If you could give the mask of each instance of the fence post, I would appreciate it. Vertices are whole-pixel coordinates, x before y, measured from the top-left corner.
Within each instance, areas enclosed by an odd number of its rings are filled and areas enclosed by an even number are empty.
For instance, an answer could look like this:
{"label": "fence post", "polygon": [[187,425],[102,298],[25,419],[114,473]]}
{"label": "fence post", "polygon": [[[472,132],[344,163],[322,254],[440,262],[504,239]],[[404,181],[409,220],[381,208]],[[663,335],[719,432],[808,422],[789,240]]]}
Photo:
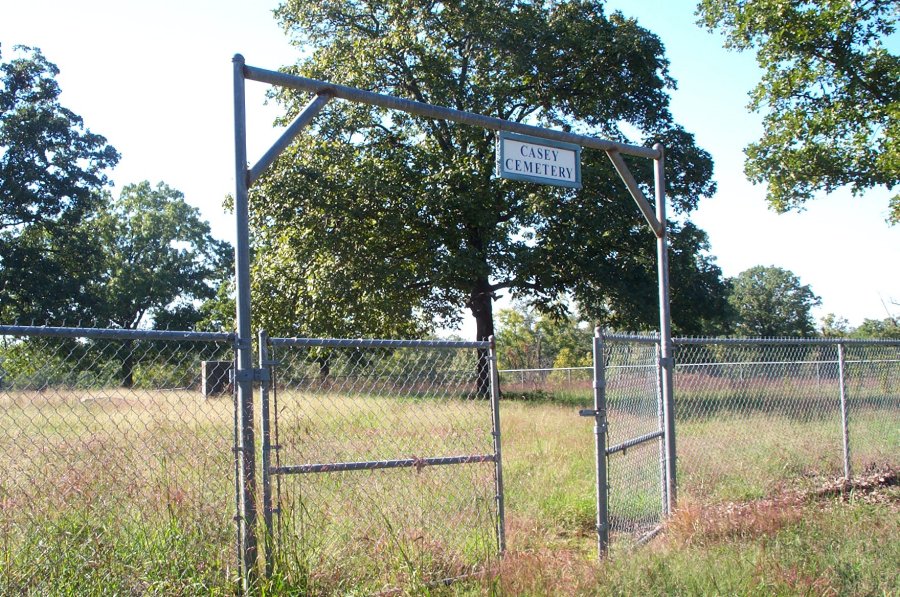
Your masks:
{"label": "fence post", "polygon": [[236,189],[234,203],[236,226],[235,267],[236,302],[237,352],[235,379],[237,390],[236,398],[239,411],[240,444],[238,448],[241,462],[240,472],[241,492],[240,524],[242,529],[241,548],[243,559],[243,571],[242,588],[245,593],[253,592],[257,573],[256,562],[258,554],[256,531],[257,516],[255,479],[256,471],[253,401],[253,380],[250,293],[249,204],[246,134],[246,122],[244,58],[239,53],[233,57],[235,145],[235,181]]}
{"label": "fence post", "polygon": [[653,146],[660,154],[654,161],[655,194],[657,218],[661,226],[661,231],[657,236],[657,249],[659,296],[661,363],[663,370],[661,375],[665,426],[667,493],[668,504],[667,512],[671,512],[675,507],[677,498],[675,417],[674,388],[674,361],[671,328],[669,270],[668,263],[668,242],[665,200],[664,147],[658,143]]}
{"label": "fence post", "polygon": [[596,489],[597,507],[597,517],[596,522],[598,546],[598,557],[603,558],[608,551],[609,541],[608,490],[606,445],[607,423],[606,400],[605,365],[603,350],[603,341],[600,328],[596,328],[593,343],[593,358],[594,378],[593,382],[595,425],[594,429],[596,446],[597,485]]}
{"label": "fence post", "polygon": [[495,460],[495,487],[498,519],[497,526],[498,549],[501,554],[506,551],[505,530],[504,493],[503,487],[501,441],[500,414],[499,396],[500,398],[499,376],[497,366],[497,355],[494,335],[489,337],[490,344],[488,361],[490,369],[491,392],[492,429],[494,456]]}
{"label": "fence post", "polygon": [[665,517],[669,515],[668,489],[666,481],[667,477],[666,460],[666,445],[664,407],[664,401],[662,387],[662,379],[663,371],[660,358],[661,351],[660,342],[655,345],[656,351],[656,364],[657,374],[656,378],[657,386],[657,418],[658,430],[664,434],[659,438],[658,447],[660,487],[661,511]]}
{"label": "fence post", "polygon": [[271,482],[271,431],[269,398],[271,377],[271,364],[268,352],[268,334],[264,331],[260,331],[258,335],[259,366],[263,374],[260,389],[260,401],[262,444],[262,455],[263,514],[265,529],[264,545],[265,567],[265,573],[267,578],[271,576],[273,568],[274,535],[273,528],[273,506]]}
{"label": "fence post", "polygon": [[849,437],[849,417],[845,376],[846,376],[844,343],[838,343],[839,386],[841,414],[843,447],[844,473],[845,479],[849,481],[852,473]]}

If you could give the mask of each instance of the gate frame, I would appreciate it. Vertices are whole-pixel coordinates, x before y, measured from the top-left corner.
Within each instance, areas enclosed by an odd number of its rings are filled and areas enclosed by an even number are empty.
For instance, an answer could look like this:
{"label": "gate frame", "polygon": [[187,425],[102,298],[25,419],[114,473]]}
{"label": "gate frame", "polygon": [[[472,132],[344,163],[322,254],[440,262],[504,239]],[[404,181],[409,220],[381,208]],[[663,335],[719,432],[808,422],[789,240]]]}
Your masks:
{"label": "gate frame", "polygon": [[[499,554],[506,551],[499,401],[500,395],[495,340],[493,335],[486,341],[418,340],[326,338],[272,338],[264,331],[259,331],[259,363],[267,372],[261,385],[261,408],[263,511],[265,530],[265,574],[270,575],[274,565],[275,534],[274,515],[281,514],[280,488],[277,493],[278,505],[272,494],[273,476],[280,487],[280,476],[288,475],[419,467],[423,465],[430,466],[493,463],[494,499],[496,510],[495,530]],[[275,369],[282,361],[272,358],[269,349],[274,347],[299,348],[321,347],[366,348],[449,349],[453,350],[474,349],[487,351],[490,382],[491,442],[494,453],[368,461],[338,462],[324,462],[301,465],[282,465],[278,456],[278,413],[276,401],[273,415],[269,396],[277,391],[275,384]],[[452,579],[440,579],[438,583],[447,583]],[[271,444],[274,429],[276,445]],[[274,451],[276,464],[271,466]]]}
{"label": "gate frame", "polygon": [[[599,422],[594,429],[596,437],[596,457],[598,473],[597,484],[597,535],[598,557],[603,559],[608,553],[610,542],[608,459],[612,455],[655,440],[659,442],[660,486],[661,517],[667,517],[671,512],[666,455],[667,438],[671,436],[667,433],[665,415],[666,411],[663,393],[665,368],[660,354],[662,342],[661,337],[653,334],[644,335],[621,333],[605,333],[601,327],[596,327],[593,340],[593,386],[594,410],[583,409],[579,414],[583,416],[595,416]],[[656,394],[658,429],[626,440],[613,446],[608,445],[608,420],[606,371],[608,367],[604,354],[608,341],[652,345],[656,348]],[[663,527],[658,527],[637,541],[641,544],[656,535]]]}
{"label": "gate frame", "polygon": [[[244,556],[243,588],[248,591],[253,585],[257,569],[258,549],[257,544],[256,463],[253,406],[253,383],[263,379],[263,369],[254,369],[252,363],[249,219],[249,188],[332,98],[397,110],[436,120],[446,120],[496,131],[506,131],[605,151],[656,238],[661,346],[660,359],[666,439],[667,512],[674,508],[676,496],[675,442],[673,384],[674,365],[671,326],[667,233],[665,203],[664,147],[658,143],[650,148],[540,127],[382,94],[246,65],[243,55],[235,54],[232,61],[234,79],[235,191],[234,204],[236,231],[235,264],[237,333],[236,406],[240,413],[239,425],[241,444],[237,450],[240,461],[240,506],[241,550]],[[248,168],[246,134],[246,104],[245,83],[247,79],[268,84],[313,93],[314,97],[256,164]],[[624,161],[623,154],[654,160],[655,213]],[[595,423],[601,423],[597,414]]]}

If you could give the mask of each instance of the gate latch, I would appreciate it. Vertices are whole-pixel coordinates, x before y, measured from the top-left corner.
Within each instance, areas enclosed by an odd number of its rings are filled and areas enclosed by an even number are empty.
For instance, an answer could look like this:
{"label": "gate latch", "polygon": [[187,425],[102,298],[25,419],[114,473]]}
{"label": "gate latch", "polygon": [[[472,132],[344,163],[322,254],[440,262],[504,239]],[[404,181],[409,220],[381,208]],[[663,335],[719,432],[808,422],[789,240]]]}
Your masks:
{"label": "gate latch", "polygon": [[599,415],[600,411],[592,409],[580,409],[579,412],[579,416],[586,417],[595,417]]}

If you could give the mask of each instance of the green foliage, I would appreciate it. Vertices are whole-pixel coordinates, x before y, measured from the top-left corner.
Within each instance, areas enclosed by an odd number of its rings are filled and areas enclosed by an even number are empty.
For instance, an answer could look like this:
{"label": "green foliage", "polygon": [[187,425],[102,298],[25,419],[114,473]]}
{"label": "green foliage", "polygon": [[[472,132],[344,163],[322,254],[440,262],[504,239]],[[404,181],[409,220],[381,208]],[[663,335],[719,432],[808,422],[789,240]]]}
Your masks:
{"label": "green foliage", "polygon": [[119,156],[103,137],[87,130],[81,118],[59,103],[60,89],[56,81],[59,70],[36,49],[16,46],[12,60],[0,63],[0,317],[6,320],[58,321],[85,316],[89,305],[79,298],[85,284],[92,279],[90,265],[98,250],[89,231],[77,227],[98,205],[99,191],[109,183],[104,171],[117,163]]}
{"label": "green foliage", "polygon": [[820,304],[820,298],[815,295],[808,285],[803,285],[795,274],[787,270],[772,266],[756,266],[743,272],[731,280],[732,288],[728,300],[735,313],[735,332],[742,336],[783,337],[794,336],[807,337],[815,335],[815,328],[810,309]]}
{"label": "green foliage", "polygon": [[[681,226],[673,226],[674,232],[671,236],[669,258],[671,293],[670,299],[673,333],[677,335],[709,336],[722,335],[728,331],[732,315],[728,301],[730,290],[729,282],[723,279],[721,271],[711,253],[707,233],[688,222]],[[647,300],[647,304],[656,307],[657,301]]]}
{"label": "green foliage", "polygon": [[850,332],[850,327],[849,323],[845,318],[838,316],[833,313],[829,313],[821,319],[821,335],[826,338],[836,338],[847,337]]}
{"label": "green foliage", "polygon": [[900,319],[890,316],[882,320],[866,318],[859,326],[854,328],[850,326],[848,320],[829,313],[822,320],[822,335],[826,337],[866,339],[900,339]]}
{"label": "green foliage", "polygon": [[[494,134],[489,131],[334,101],[317,118],[311,131],[288,150],[252,191],[256,297],[269,329],[289,333],[341,335],[397,334],[419,331],[435,319],[454,320],[463,306],[475,315],[479,339],[494,333],[492,301],[502,290],[559,314],[570,291],[580,301],[597,295],[590,308],[599,318],[630,317],[647,326],[656,319],[654,310],[646,308],[646,288],[656,288],[652,239],[603,152],[585,151],[583,163],[584,190],[574,191],[494,178]],[[288,0],[275,13],[297,46],[310,50],[289,72],[492,116],[646,144],[659,141],[667,145],[668,193],[677,211],[690,211],[699,197],[713,192],[711,159],[670,116],[667,91],[674,86],[659,38],[620,14],[606,15],[601,4],[577,1],[551,3],[516,2],[414,3],[396,0],[355,2]],[[281,91],[278,96],[293,116],[308,99],[292,91]],[[636,161],[630,165],[644,188],[652,186],[651,164]],[[673,244],[680,243],[681,228],[674,229]]]}
{"label": "green foliage", "polygon": [[866,339],[900,339],[900,320],[895,317],[889,317],[882,320],[869,319],[865,319],[862,324],[854,330],[852,336],[857,338]]}
{"label": "green foliage", "polygon": [[592,343],[593,329],[588,323],[573,315],[558,317],[539,314],[523,304],[511,309],[503,309],[498,312],[498,329],[496,337],[500,369],[523,369],[575,367],[590,366],[592,362]]}
{"label": "green foliage", "polygon": [[208,223],[202,220],[198,210],[185,202],[182,193],[160,182],[155,188],[146,181],[125,186],[117,200],[109,199],[92,221],[86,224],[96,234],[103,249],[102,259],[97,277],[91,288],[97,297],[99,315],[119,328],[134,329],[148,317],[153,317],[157,324],[192,327],[200,318],[194,303],[215,297],[217,289],[228,275],[231,255],[229,245],[212,237]]}
{"label": "green foliage", "polygon": [[[700,0],[698,11],[701,25],[724,32],[727,47],[741,50],[754,49],[763,74],[762,80],[752,92],[749,108],[763,113],[764,134],[760,140],[746,147],[746,173],[753,182],[768,181],[768,201],[779,213],[799,207],[818,191],[829,192],[848,184],[856,195],[876,186],[895,187],[900,181],[900,60],[884,43],[896,29],[898,13],[895,0],[831,0],[821,3],[774,0]],[[900,222],[900,195],[891,199],[889,222]]]}

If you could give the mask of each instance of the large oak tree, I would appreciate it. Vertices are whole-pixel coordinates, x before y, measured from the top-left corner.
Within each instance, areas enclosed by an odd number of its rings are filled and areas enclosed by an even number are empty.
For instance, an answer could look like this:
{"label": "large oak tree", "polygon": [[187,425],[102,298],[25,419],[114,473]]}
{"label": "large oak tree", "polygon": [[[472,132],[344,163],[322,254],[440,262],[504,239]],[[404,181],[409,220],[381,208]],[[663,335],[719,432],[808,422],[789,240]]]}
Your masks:
{"label": "large oak tree", "polygon": [[741,273],[731,280],[731,288],[728,300],[734,312],[734,330],[740,336],[779,337],[811,337],[816,335],[815,325],[811,309],[821,304],[820,298],[792,272],[775,266],[756,266]]}
{"label": "large oak tree", "polygon": [[97,208],[101,190],[109,184],[105,171],[117,163],[119,155],[104,137],[88,131],[81,118],[60,104],[60,88],[56,81],[59,70],[38,49],[15,47],[12,59],[0,63],[0,317],[6,320],[57,322],[89,316],[92,306],[85,289],[92,276],[91,266],[98,249],[89,231],[79,227],[80,223]]}
{"label": "large oak tree", "polygon": [[[453,321],[464,306],[474,315],[479,340],[494,334],[493,300],[507,292],[546,311],[563,311],[573,298],[598,323],[634,328],[654,325],[657,317],[654,239],[603,152],[583,152],[583,190],[562,189],[500,179],[494,177],[494,132],[334,100],[263,178],[251,193],[255,253],[254,288],[260,323],[273,332],[304,335],[396,335],[420,332],[435,317]],[[670,115],[668,91],[674,87],[660,40],[630,18],[604,12],[602,2],[566,1],[549,3],[512,0],[437,2],[398,0],[288,0],[275,13],[303,56],[288,72],[506,119],[643,144],[662,142],[667,148],[667,193],[677,212],[690,212],[699,197],[713,191],[711,158]],[[692,302],[691,289],[708,289],[722,299],[709,302],[709,311],[725,303],[719,271],[705,251],[705,234],[689,223],[673,226],[672,241],[680,270],[675,276],[675,301]],[[305,95],[284,90],[278,94],[290,118],[310,99]],[[646,190],[652,185],[651,163],[637,159],[629,164]]]}

